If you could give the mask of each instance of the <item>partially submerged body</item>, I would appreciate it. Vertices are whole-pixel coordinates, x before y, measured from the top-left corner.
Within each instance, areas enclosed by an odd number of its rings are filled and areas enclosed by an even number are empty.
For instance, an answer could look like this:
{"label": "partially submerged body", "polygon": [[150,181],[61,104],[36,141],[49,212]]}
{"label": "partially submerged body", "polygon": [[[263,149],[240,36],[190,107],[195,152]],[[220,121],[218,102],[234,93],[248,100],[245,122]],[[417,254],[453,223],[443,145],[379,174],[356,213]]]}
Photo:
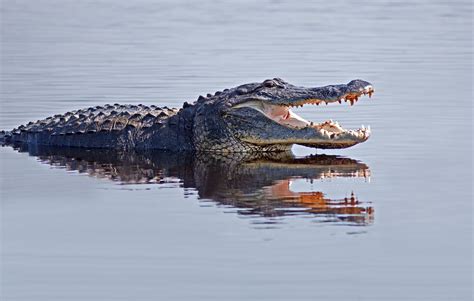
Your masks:
{"label": "partially submerged body", "polygon": [[225,153],[236,152],[265,152],[284,151],[290,149],[293,143],[316,148],[346,148],[367,140],[370,135],[370,127],[351,130],[344,129],[337,122],[327,121],[319,123],[308,121],[291,111],[291,107],[309,104],[319,105],[345,101],[354,104],[362,94],[371,96],[374,90],[371,84],[362,80],[354,80],[346,84],[309,88],[294,86],[276,77],[260,83],[247,84],[217,92],[213,95],[201,96],[192,105],[185,102],[181,110],[140,105],[110,105],[91,107],[86,109],[73,111],[32,122],[1,134],[0,139],[4,144],[18,143],[58,146],[97,148],[132,149],[156,149],[176,151],[189,151],[193,150]]}

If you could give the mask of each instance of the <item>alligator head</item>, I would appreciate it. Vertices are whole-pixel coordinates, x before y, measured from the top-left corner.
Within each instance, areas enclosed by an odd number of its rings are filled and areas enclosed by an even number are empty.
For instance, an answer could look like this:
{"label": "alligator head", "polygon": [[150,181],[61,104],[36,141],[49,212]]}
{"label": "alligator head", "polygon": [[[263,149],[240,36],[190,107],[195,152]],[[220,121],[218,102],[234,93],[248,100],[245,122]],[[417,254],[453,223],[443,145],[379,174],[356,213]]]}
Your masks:
{"label": "alligator head", "polygon": [[294,86],[278,78],[273,78],[263,82],[246,84],[198,99],[194,127],[194,143],[197,149],[218,152],[252,152],[288,150],[294,144],[317,148],[346,148],[365,141],[370,137],[370,127],[352,130],[342,128],[337,122],[329,121],[319,123],[306,120],[293,112],[290,108],[311,104],[315,105],[348,102],[353,105],[361,95],[371,95],[374,91],[373,86],[368,82],[361,80],[354,80],[346,84],[309,88]]}

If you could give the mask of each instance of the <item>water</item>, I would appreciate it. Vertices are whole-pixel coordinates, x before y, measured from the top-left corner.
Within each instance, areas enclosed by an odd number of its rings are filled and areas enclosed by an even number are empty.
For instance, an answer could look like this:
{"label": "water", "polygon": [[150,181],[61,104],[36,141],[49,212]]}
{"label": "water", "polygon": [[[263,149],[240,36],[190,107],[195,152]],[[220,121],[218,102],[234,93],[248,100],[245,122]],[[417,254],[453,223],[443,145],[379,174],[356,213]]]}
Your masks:
{"label": "water", "polygon": [[[336,157],[324,162],[317,158],[320,168],[296,167],[293,161],[279,167],[266,162],[232,169],[231,178],[225,178],[221,161],[196,165],[192,158],[187,170],[187,158],[144,154],[134,166],[133,153],[118,160],[112,155],[69,154],[34,149],[27,153],[1,147],[1,224],[2,228],[1,295],[4,300],[143,300],[194,299],[369,300],[470,300],[472,296],[472,9],[471,1],[375,1],[341,2],[247,1],[214,3],[210,1],[19,1],[2,1],[1,26],[1,94],[0,129],[10,129],[22,123],[82,107],[110,102],[159,104],[175,107],[202,94],[277,76],[297,85],[312,86],[346,82],[358,77],[372,82],[377,90],[372,100],[363,99],[354,106],[303,107],[298,113],[311,120],[335,119],[347,128],[370,124],[374,134],[367,142],[349,149],[317,152]],[[315,151],[298,147],[293,150],[299,158]],[[354,160],[361,166],[346,165]]]}

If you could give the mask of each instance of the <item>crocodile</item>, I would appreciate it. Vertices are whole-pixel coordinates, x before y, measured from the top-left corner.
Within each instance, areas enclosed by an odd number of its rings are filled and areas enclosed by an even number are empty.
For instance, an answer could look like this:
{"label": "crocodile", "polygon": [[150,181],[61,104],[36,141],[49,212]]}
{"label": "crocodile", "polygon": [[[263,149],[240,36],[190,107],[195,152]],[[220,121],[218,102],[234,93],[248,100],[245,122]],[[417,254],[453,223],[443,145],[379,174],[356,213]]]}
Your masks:
{"label": "crocodile", "polygon": [[[120,183],[122,185],[133,185],[134,189],[139,185],[146,185],[145,189],[152,187],[175,187],[184,188],[187,195],[196,194],[199,199],[206,203],[212,202],[240,215],[254,219],[263,218],[260,222],[274,222],[267,220],[277,217],[300,215],[316,218],[317,222],[336,224],[369,225],[374,221],[374,210],[370,202],[362,201],[352,192],[347,192],[341,196],[329,196],[318,189],[316,181],[327,179],[335,181],[340,178],[351,178],[370,179],[370,169],[365,163],[341,156],[320,154],[303,157],[295,157],[291,152],[267,153],[251,153],[175,152],[151,150],[90,149],[21,144],[13,146],[17,150],[38,158],[40,162],[54,167]],[[292,183],[298,179],[315,182],[316,191],[292,191]]]}
{"label": "crocodile", "polygon": [[291,108],[311,104],[315,105],[348,102],[353,105],[361,95],[371,96],[374,91],[373,85],[366,81],[358,79],[342,84],[310,88],[295,86],[279,78],[273,78],[257,83],[246,84],[202,96],[192,103],[185,102],[180,109],[156,106],[108,104],[68,112],[19,126],[11,131],[2,131],[0,138],[1,144],[22,143],[68,147],[128,149],[155,149],[173,151],[200,151],[224,153],[254,152],[277,152],[289,150],[293,144],[325,149],[346,148],[368,140],[371,132],[370,127],[352,130],[342,128],[338,123],[331,120],[319,123],[309,121],[296,114]]}

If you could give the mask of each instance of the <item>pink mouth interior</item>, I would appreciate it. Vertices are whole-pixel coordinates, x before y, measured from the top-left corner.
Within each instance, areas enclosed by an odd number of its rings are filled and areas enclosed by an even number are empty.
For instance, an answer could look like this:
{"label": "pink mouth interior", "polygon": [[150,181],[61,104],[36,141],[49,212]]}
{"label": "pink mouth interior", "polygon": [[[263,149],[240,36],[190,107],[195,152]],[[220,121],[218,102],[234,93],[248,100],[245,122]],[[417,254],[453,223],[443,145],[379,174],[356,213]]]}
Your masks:
{"label": "pink mouth interior", "polygon": [[263,111],[266,116],[278,123],[294,127],[305,127],[311,123],[300,116],[290,110],[290,108],[285,106],[270,105],[264,104],[263,107]]}

